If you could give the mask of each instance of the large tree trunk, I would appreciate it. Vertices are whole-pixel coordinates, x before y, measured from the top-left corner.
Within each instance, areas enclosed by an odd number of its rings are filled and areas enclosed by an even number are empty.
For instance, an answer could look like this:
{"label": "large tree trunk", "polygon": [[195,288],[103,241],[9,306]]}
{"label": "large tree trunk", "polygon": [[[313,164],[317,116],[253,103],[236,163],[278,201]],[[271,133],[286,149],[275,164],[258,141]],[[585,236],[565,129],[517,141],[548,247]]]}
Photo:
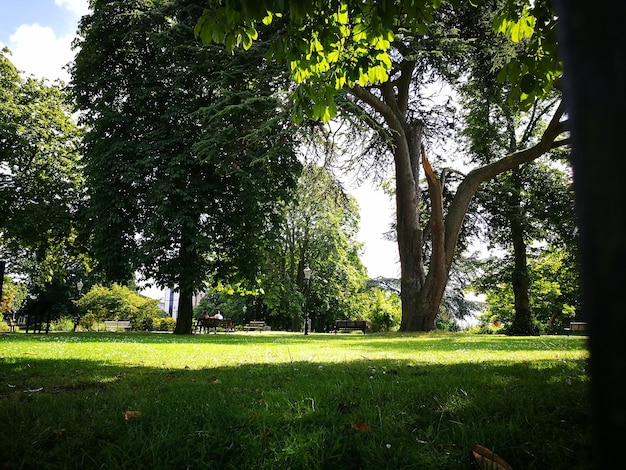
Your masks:
{"label": "large tree trunk", "polygon": [[416,294],[416,303],[413,305],[414,309],[406,313],[409,317],[405,323],[401,325],[401,331],[429,331],[435,329],[435,323],[446,286],[451,262],[449,263],[446,256],[444,219],[442,189],[440,181],[435,174],[428,160],[423,146],[421,146],[421,158],[428,184],[429,196],[431,203],[431,215],[428,226],[431,237],[431,253],[428,273],[423,282],[421,290]]}
{"label": "large tree trunk", "polygon": [[195,251],[188,248],[192,245],[186,236],[182,233],[178,261],[180,266],[179,285],[179,295],[177,319],[174,334],[192,334],[193,324],[193,299],[194,289],[193,276],[184,275],[184,273],[188,273],[192,271],[197,258]]}
{"label": "large tree trunk", "polygon": [[521,183],[519,169],[513,169],[513,193],[512,202],[508,216],[510,224],[514,256],[514,267],[512,275],[512,286],[514,297],[514,306],[515,312],[513,324],[510,333],[517,335],[529,335],[533,333],[529,295],[530,280],[528,271],[527,258],[527,246],[524,238],[523,217],[524,217],[523,210],[521,203]]}
{"label": "large tree trunk", "polygon": [[422,317],[426,312],[422,296],[425,281],[423,259],[423,231],[420,225],[420,217],[419,201],[420,197],[419,178],[420,173],[419,169],[422,123],[416,122],[407,131],[405,142],[405,146],[397,146],[395,154],[396,170],[397,235],[401,272],[401,302],[402,310],[401,331],[422,331],[424,322]]}
{"label": "large tree trunk", "polygon": [[[354,96],[375,109],[384,117],[392,141],[396,176],[397,231],[401,271],[401,292],[402,310],[401,331],[429,331],[435,328],[435,322],[443,296],[462,224],[470,202],[480,184],[504,172],[535,159],[547,152],[555,145],[555,139],[565,130],[559,121],[565,109],[560,105],[538,144],[530,148],[512,153],[497,161],[471,171],[461,183],[444,219],[441,184],[431,168],[421,145],[422,122],[417,121],[410,123],[406,122],[411,64],[406,64],[402,76],[394,85],[387,83],[381,85],[382,98],[375,96],[365,89],[356,85],[352,90]],[[432,244],[432,252],[427,276],[424,275],[423,253],[424,233],[420,224],[419,200],[420,152],[428,184],[432,212],[428,227]]]}
{"label": "large tree trunk", "polygon": [[512,275],[512,286],[514,298],[514,306],[515,312],[513,324],[512,333],[518,335],[525,335],[532,334],[532,326],[529,293],[530,282],[527,263],[527,248],[524,240],[522,227],[518,220],[513,219],[511,222],[511,234],[513,243],[514,259],[514,267]]}
{"label": "large tree trunk", "polygon": [[178,313],[176,325],[174,332],[174,334],[191,334],[193,326],[193,305],[192,307],[193,293],[189,290],[185,289],[181,289],[179,294],[178,309]]}

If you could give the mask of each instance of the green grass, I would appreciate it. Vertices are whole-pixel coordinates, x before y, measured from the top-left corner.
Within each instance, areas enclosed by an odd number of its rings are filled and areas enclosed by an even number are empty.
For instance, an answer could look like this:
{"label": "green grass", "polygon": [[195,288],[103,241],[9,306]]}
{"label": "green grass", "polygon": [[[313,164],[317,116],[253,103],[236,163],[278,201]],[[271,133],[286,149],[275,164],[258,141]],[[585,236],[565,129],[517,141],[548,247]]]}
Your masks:
{"label": "green grass", "polygon": [[[0,468],[208,469],[470,469],[471,447],[478,443],[495,451],[516,469],[588,469],[591,465],[586,341],[580,337],[548,337],[518,338],[456,334],[384,335],[305,335],[259,332],[178,337],[166,334],[120,333],[58,333],[46,335],[9,334],[0,337]],[[127,411],[141,412],[141,416],[124,419]]]}

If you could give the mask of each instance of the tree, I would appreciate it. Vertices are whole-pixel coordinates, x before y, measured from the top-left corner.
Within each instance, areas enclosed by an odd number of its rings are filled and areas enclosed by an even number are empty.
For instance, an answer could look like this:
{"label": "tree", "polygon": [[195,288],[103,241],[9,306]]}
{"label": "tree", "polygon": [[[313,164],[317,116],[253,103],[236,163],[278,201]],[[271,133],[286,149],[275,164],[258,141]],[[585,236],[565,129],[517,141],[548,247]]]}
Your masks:
{"label": "tree", "polygon": [[92,314],[97,321],[112,320],[131,320],[134,329],[143,329],[143,326],[147,321],[151,323],[153,318],[161,317],[165,314],[158,307],[158,300],[148,298],[140,295],[127,287],[114,283],[111,287],[107,287],[99,285],[92,286],[87,293],[80,298],[77,302],[78,307],[83,315]]}
{"label": "tree", "polygon": [[551,167],[543,163],[533,162],[492,183],[479,197],[480,202],[484,209],[484,217],[491,246],[506,250],[512,255],[506,259],[513,264],[513,269],[508,273],[515,301],[515,319],[508,332],[512,334],[536,334],[532,320],[535,315],[532,309],[532,304],[536,305],[539,299],[532,299],[531,286],[532,278],[527,261],[530,251],[543,252],[547,255],[551,250],[560,249],[570,254],[564,261],[568,264],[568,268],[575,271],[578,267],[576,252],[576,231],[573,212],[573,195],[571,189],[571,177],[559,169]]}
{"label": "tree", "polygon": [[31,78],[23,79],[9,59],[9,51],[5,48],[0,54],[0,208],[0,258],[7,259],[7,272],[18,274],[28,282],[31,293],[44,291],[53,285],[66,286],[56,293],[61,295],[51,299],[52,304],[67,304],[59,310],[71,307],[70,296],[66,295],[70,286],[74,285],[78,273],[84,273],[90,263],[85,254],[85,240],[80,238],[83,210],[85,203],[84,184],[79,146],[82,134],[72,118],[72,110],[68,95],[59,85],[51,85],[44,81]]}
{"label": "tree", "polygon": [[325,168],[309,165],[304,168],[294,199],[285,209],[286,217],[280,232],[279,242],[266,253],[265,272],[261,284],[265,294],[261,297],[267,308],[267,314],[275,324],[297,331],[301,329],[305,290],[304,269],[307,265],[314,271],[309,283],[308,306],[313,330],[320,331],[330,328],[336,318],[351,318],[358,310],[358,293],[365,287],[366,271],[359,257],[361,245],[357,240],[359,217],[355,200],[344,192],[336,179]]}
{"label": "tree", "polygon": [[[512,249],[514,268],[510,274],[515,301],[515,320],[507,331],[518,334],[532,334],[534,330],[529,296],[530,278],[527,265],[528,243],[548,240],[554,247],[557,242],[575,244],[575,235],[571,182],[564,172],[558,170],[559,163],[550,164],[535,162],[513,169],[490,181],[477,195],[490,244],[506,249]],[[467,138],[469,153],[474,161],[483,164],[493,161],[503,153],[513,152],[534,142],[541,131],[546,116],[552,109],[559,95],[551,92],[545,101],[535,100],[528,109],[517,100],[509,100],[511,85],[499,79],[494,63],[507,63],[510,57],[522,57],[527,46],[511,43],[495,34],[492,28],[494,12],[484,8],[479,15],[473,14],[468,17],[469,28],[477,40],[477,53],[470,58],[471,73],[462,88],[464,119],[463,135]],[[568,165],[566,159],[552,151],[552,158],[561,157],[561,167]]]}
{"label": "tree", "polygon": [[[624,58],[626,50],[625,36],[620,33],[622,26],[622,1],[605,2],[602,8],[590,8],[587,1],[560,0],[555,3],[558,15],[549,14],[533,28],[541,33],[533,36],[536,54],[547,44],[548,51],[554,51],[557,44],[554,25],[557,17],[564,74],[564,94],[571,120],[573,156],[577,210],[580,222],[584,280],[583,285],[585,310],[592,321],[590,335],[594,402],[596,406],[596,455],[599,468],[610,467],[621,461],[620,446],[626,436],[625,405],[619,393],[624,375],[623,360],[626,344],[621,337],[626,321],[618,304],[622,287],[620,282],[623,263],[616,263],[615,259],[624,259],[625,216],[622,194],[623,176],[621,171],[607,171],[607,168],[619,167],[622,145],[621,128],[626,107],[626,96],[623,84]],[[511,32],[532,18],[528,11],[538,7],[550,14],[551,1],[519,2],[506,2],[525,10],[526,15],[506,24]],[[560,66],[550,65],[544,75],[551,79]],[[511,72],[520,82],[528,74]],[[269,3],[250,0],[244,4],[258,3],[261,8]],[[550,54],[549,58],[554,65],[556,54]],[[606,213],[611,214],[610,221],[606,221]]]}
{"label": "tree", "polygon": [[93,14],[83,18],[80,24],[79,50],[73,70],[72,88],[88,130],[85,140],[86,173],[89,182],[91,224],[95,259],[109,281],[128,282],[136,270],[161,287],[174,287],[180,291],[176,334],[192,333],[192,293],[205,289],[208,281],[222,279],[255,282],[264,246],[273,238],[273,230],[280,218],[278,208],[294,187],[299,167],[294,152],[293,129],[289,121],[288,104],[281,97],[285,76],[256,51],[244,57],[240,54],[226,55],[220,46],[203,46],[193,39],[193,27],[204,3],[198,0],[156,1],[93,1]]}
{"label": "tree", "polygon": [[[217,0],[209,3],[195,29],[196,34],[206,43],[212,42],[223,43],[229,52],[238,47],[249,48],[258,37],[260,26],[284,19],[289,19],[272,45],[270,54],[289,65],[293,81],[298,84],[295,117],[300,121],[306,116],[327,121],[336,114],[337,108],[333,100],[338,91],[347,86],[384,83],[391,78],[393,41],[410,36],[428,36],[436,11],[442,4],[455,10],[465,8],[458,0],[446,2],[439,0],[304,0],[289,2],[281,0]],[[560,76],[561,67],[556,51],[556,18],[551,3],[543,0],[535,1],[504,0],[498,3],[498,11],[493,21],[494,29],[516,42],[524,41],[528,43],[523,55],[506,64],[500,74],[512,84],[512,99],[530,102],[551,90],[553,81]],[[491,4],[480,0],[470,2],[473,7]]]}
{"label": "tree", "polygon": [[[567,251],[562,249],[539,249],[531,251],[529,259],[529,309],[532,313],[530,324],[533,334],[544,333],[562,334],[564,329],[575,317],[581,306],[579,274]],[[502,322],[505,331],[516,330],[517,313],[515,309],[514,290],[512,284],[502,280],[511,278],[514,267],[509,255],[503,258],[491,258],[485,262],[482,270],[483,274],[474,281],[473,286],[477,292],[485,294],[487,311],[482,316],[484,323]]]}
{"label": "tree", "polygon": [[0,301],[0,313],[4,314],[15,313],[20,308],[27,296],[25,284],[16,283],[8,276],[3,276],[3,284]]}
{"label": "tree", "polygon": [[[300,84],[297,93],[302,115],[308,114],[315,118],[329,119],[332,114],[334,89],[342,89],[351,95],[351,112],[358,112],[362,121],[371,126],[383,149],[392,156],[396,182],[397,232],[401,267],[402,331],[433,330],[445,289],[460,231],[469,203],[479,186],[497,175],[537,158],[551,149],[564,128],[560,120],[564,113],[564,106],[558,106],[551,121],[535,144],[503,156],[498,160],[471,171],[459,185],[452,201],[445,208],[442,196],[444,182],[435,172],[426,155],[424,136],[426,118],[419,108],[419,91],[429,76],[435,75],[444,79],[454,77],[452,66],[460,66],[471,51],[468,44],[460,41],[457,32],[461,25],[452,8],[432,9],[441,2],[330,2],[293,3],[288,11],[281,11],[279,3],[263,2],[258,8],[247,2],[235,4],[228,2],[216,9],[206,10],[196,30],[206,40],[224,40],[234,48],[240,38],[245,47],[257,22],[269,22],[276,11],[289,16],[291,24],[274,50],[277,56],[291,58],[292,76]],[[420,201],[422,173],[426,178],[431,211],[426,224],[422,225]],[[424,248],[427,241],[430,245],[429,260],[424,258]]]}

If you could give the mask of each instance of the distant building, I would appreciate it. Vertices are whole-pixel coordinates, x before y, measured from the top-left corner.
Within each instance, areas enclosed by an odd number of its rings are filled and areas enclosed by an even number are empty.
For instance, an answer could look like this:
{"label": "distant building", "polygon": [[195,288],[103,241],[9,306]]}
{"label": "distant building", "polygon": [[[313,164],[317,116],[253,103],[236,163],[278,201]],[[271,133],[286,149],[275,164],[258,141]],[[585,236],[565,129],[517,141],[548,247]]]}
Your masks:
{"label": "distant building", "polygon": [[[178,310],[179,293],[170,288],[161,291],[161,296],[159,300],[159,308],[165,312],[170,316],[177,320]],[[195,307],[197,306],[204,295],[204,293],[200,293],[192,296],[192,306]]]}

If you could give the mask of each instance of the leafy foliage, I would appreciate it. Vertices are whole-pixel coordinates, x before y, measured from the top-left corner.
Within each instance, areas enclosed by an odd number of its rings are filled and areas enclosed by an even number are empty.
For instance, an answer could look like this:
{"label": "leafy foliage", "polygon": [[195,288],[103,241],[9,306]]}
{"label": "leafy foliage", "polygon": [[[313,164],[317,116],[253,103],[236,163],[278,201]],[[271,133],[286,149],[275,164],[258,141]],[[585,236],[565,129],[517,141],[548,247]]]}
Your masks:
{"label": "leafy foliage", "polygon": [[5,313],[16,312],[21,306],[26,298],[27,294],[26,288],[24,284],[15,282],[8,276],[4,276],[1,299],[0,297],[0,313],[5,314]]}
{"label": "leafy foliage", "polygon": [[130,320],[135,329],[142,329],[143,322],[150,321],[155,317],[164,317],[165,313],[158,308],[158,300],[147,298],[138,294],[127,287],[118,284],[114,284],[110,287],[98,285],[94,286],[76,302],[82,315],[93,315],[93,321],[116,320]]}
{"label": "leafy foliage", "polygon": [[[581,307],[579,270],[576,263],[572,261],[571,254],[564,250],[546,250],[540,249],[535,251],[529,263],[530,280],[529,295],[536,333],[562,333],[564,328],[575,318]],[[477,292],[485,294],[487,310],[481,318],[481,324],[499,322],[503,324],[508,332],[515,319],[513,292],[511,284],[502,280],[511,278],[512,266],[508,256],[503,259],[493,258],[485,262],[482,274],[473,284]]]}
{"label": "leafy foliage", "polygon": [[17,273],[28,278],[31,284],[72,281],[72,273],[84,271],[88,261],[84,256],[84,240],[79,239],[78,232],[82,224],[81,215],[85,202],[82,166],[78,149],[82,134],[73,120],[67,94],[59,86],[31,78],[22,79],[10,60],[8,50],[4,49],[0,54],[0,208],[0,235],[0,254],[8,260],[6,272]]}
{"label": "leafy foliage", "polygon": [[397,330],[400,324],[401,318],[401,309],[400,296],[396,293],[388,292],[382,288],[372,287],[359,294],[359,299],[365,304],[360,313],[361,318],[368,320],[368,326],[372,332],[391,331]]}
{"label": "leafy foliage", "polygon": [[[240,46],[247,50],[257,38],[262,26],[283,20],[282,34],[276,38],[267,54],[289,65],[292,79],[299,85],[296,92],[297,109],[293,117],[299,122],[306,116],[327,121],[337,113],[334,101],[337,91],[345,87],[376,85],[388,81],[394,72],[392,43],[417,36],[428,37],[432,32],[434,12],[443,3],[462,10],[462,2],[434,0],[405,1],[385,0],[315,0],[288,2],[277,0],[263,0],[234,1],[224,0],[211,3],[196,25],[195,32],[205,43],[214,42],[225,44],[228,52]],[[516,42],[526,42],[528,54],[504,66],[500,75],[502,80],[507,79],[513,84],[511,99],[532,103],[533,99],[546,93],[561,72],[556,53],[555,18],[549,1],[522,2],[515,0],[506,0],[498,3],[498,14],[493,21],[493,29]],[[487,3],[478,0],[470,4],[484,8]]]}
{"label": "leafy foliage", "polygon": [[288,199],[300,168],[293,151],[293,135],[282,94],[282,73],[260,55],[225,55],[221,46],[204,46],[193,40],[193,28],[204,2],[198,0],[162,1],[124,1],[95,1],[93,14],[83,18],[80,28],[79,51],[73,71],[73,90],[89,130],[85,140],[95,257],[108,279],[124,282],[137,270],[161,287],[173,286],[181,291],[179,311],[180,333],[191,332],[191,293],[203,290],[209,280],[255,281],[264,247],[272,238],[282,200]]}
{"label": "leafy foliage", "polygon": [[306,265],[314,271],[309,283],[308,308],[314,330],[319,331],[330,328],[336,318],[351,318],[360,310],[357,293],[365,287],[366,271],[359,257],[361,244],[356,241],[359,219],[356,202],[344,192],[332,175],[324,167],[306,166],[294,199],[285,209],[285,222],[281,229],[279,242],[267,253],[265,273],[261,283],[265,294],[262,298],[268,310],[268,316],[284,328],[299,329],[304,307],[306,284],[303,277],[303,270]]}

